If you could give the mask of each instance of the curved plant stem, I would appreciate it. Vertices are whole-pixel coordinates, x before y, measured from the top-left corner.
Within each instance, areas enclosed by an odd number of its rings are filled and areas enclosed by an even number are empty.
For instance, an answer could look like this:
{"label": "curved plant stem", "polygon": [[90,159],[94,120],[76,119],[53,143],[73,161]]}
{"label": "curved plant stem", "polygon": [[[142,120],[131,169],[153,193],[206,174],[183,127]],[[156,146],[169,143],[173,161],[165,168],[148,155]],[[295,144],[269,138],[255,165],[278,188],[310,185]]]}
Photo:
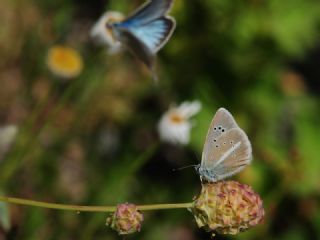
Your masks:
{"label": "curved plant stem", "polygon": [[[21,205],[52,209],[61,210],[73,211],[82,212],[113,212],[116,210],[116,206],[89,206],[69,205],[52,203],[36,201],[32,200],[25,199],[0,196],[0,201],[8,203]],[[143,205],[137,206],[139,210],[143,211],[154,210],[174,209],[183,208],[188,208],[192,207],[192,203],[182,203],[180,204],[161,204],[147,205]]]}

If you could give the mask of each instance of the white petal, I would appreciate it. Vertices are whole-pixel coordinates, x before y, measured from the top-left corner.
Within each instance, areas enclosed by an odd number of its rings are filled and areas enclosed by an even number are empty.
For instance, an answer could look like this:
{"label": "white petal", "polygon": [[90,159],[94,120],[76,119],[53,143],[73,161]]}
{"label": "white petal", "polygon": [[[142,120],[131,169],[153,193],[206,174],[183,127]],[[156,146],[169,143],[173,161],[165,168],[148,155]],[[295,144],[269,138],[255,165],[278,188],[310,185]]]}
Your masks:
{"label": "white petal", "polygon": [[199,112],[201,108],[201,104],[198,100],[193,102],[183,102],[180,106],[176,107],[172,107],[166,112],[164,114],[160,120],[158,125],[158,129],[159,135],[161,140],[167,142],[174,144],[180,144],[184,145],[189,143],[190,139],[190,132],[193,126],[193,125],[189,118]]}
{"label": "white petal", "polygon": [[197,101],[189,102],[183,102],[177,109],[178,112],[185,118],[189,118],[193,116],[198,113],[201,109],[201,102],[196,100]]}
{"label": "white petal", "polygon": [[109,53],[114,54],[112,53],[118,52],[121,48],[121,43],[118,41],[114,40],[114,39],[110,31],[106,28],[106,24],[110,21],[114,20],[118,20],[119,21],[125,17],[121,14],[121,13],[113,11],[109,11],[105,13],[104,13],[92,27],[90,32],[90,36],[97,42],[101,44],[107,45],[110,49]]}
{"label": "white petal", "polygon": [[161,119],[158,125],[158,130],[160,137],[161,140],[167,142],[174,144],[180,144],[184,145],[189,143],[190,137],[190,131],[192,127],[190,123],[186,121],[183,122],[178,124],[174,124],[169,118],[168,115],[164,115]]}

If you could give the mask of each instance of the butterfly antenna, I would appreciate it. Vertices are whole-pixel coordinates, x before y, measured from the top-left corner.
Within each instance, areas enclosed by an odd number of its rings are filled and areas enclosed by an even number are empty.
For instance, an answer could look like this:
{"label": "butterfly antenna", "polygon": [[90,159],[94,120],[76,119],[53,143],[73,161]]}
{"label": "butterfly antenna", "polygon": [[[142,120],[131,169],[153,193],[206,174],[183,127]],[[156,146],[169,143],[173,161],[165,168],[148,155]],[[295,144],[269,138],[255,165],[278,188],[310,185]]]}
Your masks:
{"label": "butterfly antenna", "polygon": [[187,165],[189,166],[185,166],[180,168],[172,169],[172,171],[177,171],[181,170],[192,167],[196,167],[198,165]]}

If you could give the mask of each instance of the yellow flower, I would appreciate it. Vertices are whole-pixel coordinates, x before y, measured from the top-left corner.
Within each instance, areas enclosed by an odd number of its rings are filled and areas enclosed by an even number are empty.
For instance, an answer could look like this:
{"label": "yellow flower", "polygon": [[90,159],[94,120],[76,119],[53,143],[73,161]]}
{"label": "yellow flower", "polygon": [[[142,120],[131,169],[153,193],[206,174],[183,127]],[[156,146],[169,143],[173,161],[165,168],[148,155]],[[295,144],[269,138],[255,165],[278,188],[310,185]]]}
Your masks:
{"label": "yellow flower", "polygon": [[233,181],[222,181],[214,183],[203,184],[201,194],[195,199],[192,210],[198,226],[203,228],[210,232],[214,231],[221,234],[236,234],[262,222],[265,213],[260,196],[254,192],[250,186]]}
{"label": "yellow flower", "polygon": [[47,65],[51,72],[56,75],[63,78],[73,78],[78,76],[81,72],[83,68],[83,61],[81,55],[75,50],[69,47],[58,45],[51,47],[48,52],[47,59]]}

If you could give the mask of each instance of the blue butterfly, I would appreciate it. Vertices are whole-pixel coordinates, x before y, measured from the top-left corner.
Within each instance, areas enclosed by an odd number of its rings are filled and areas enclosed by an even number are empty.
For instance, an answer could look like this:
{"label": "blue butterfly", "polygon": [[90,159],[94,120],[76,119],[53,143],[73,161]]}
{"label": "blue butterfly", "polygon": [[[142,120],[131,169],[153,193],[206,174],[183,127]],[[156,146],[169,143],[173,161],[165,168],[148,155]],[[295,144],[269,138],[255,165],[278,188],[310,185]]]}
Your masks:
{"label": "blue butterfly", "polygon": [[166,15],[172,5],[173,0],[151,0],[143,5],[130,16],[120,22],[107,23],[107,28],[111,29],[114,37],[129,49],[152,71],[156,54],[167,42],[170,38],[176,26],[175,20],[171,17]]}

